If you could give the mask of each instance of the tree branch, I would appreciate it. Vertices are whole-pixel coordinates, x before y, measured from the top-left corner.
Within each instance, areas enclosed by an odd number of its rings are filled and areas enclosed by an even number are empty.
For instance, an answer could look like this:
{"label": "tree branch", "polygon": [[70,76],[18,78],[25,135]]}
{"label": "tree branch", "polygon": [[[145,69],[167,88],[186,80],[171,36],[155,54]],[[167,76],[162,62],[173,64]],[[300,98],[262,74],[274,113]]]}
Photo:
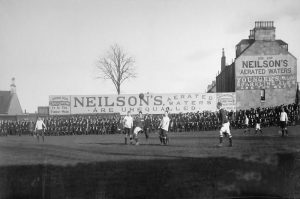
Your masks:
{"label": "tree branch", "polygon": [[97,67],[99,71],[99,77],[97,78],[106,79],[110,79],[114,85],[118,93],[120,90],[120,88],[123,82],[128,79],[137,77],[136,76],[134,64],[135,62],[133,58],[129,56],[121,49],[119,45],[116,44],[112,46],[111,45],[110,49],[105,57],[101,58],[97,61]]}

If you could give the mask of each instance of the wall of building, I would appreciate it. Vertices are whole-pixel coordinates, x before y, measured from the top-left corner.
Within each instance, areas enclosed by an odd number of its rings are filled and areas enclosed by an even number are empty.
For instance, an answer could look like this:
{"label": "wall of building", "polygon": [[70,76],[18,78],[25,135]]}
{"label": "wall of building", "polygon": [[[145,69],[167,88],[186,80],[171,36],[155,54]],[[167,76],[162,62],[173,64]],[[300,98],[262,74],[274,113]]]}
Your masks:
{"label": "wall of building", "polygon": [[235,75],[234,62],[233,64],[226,66],[216,78],[216,92],[234,92],[235,90]]}
{"label": "wall of building", "polygon": [[31,121],[36,122],[38,117],[38,114],[31,114],[15,115],[11,115],[1,114],[0,116],[0,120],[16,121]]}
{"label": "wall of building", "polygon": [[38,109],[37,113],[40,115],[49,115],[49,106],[39,106]]}
{"label": "wall of building", "polygon": [[272,90],[268,89],[266,90],[265,91],[265,100],[261,101],[261,91],[259,90],[246,90],[248,91],[240,90],[236,91],[236,99],[237,105],[236,103],[237,110],[250,109],[250,108],[263,107],[269,107],[276,106],[284,104],[291,104],[295,102],[296,93],[296,89],[288,89],[290,90],[282,89],[276,89]]}
{"label": "wall of building", "polygon": [[[237,104],[237,109],[245,109],[259,107],[265,107],[276,106],[284,104],[294,103],[296,98],[297,76],[297,59],[275,41],[255,41],[249,48],[236,59],[235,64],[235,85]],[[261,101],[261,91],[265,90],[265,100]]]}

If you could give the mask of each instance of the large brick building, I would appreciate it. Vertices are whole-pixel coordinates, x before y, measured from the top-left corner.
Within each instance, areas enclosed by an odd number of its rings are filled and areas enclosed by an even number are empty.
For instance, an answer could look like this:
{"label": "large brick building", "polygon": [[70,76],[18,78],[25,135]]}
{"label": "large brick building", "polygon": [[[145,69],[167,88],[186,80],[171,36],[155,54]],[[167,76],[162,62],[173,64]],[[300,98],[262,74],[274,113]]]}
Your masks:
{"label": "large brick building", "polygon": [[250,108],[275,106],[283,104],[295,103],[297,84],[297,59],[288,50],[288,44],[281,40],[277,40],[275,37],[275,28],[272,21],[261,21],[259,22],[255,22],[255,27],[250,32],[249,38],[241,40],[236,46],[236,56],[235,61],[231,64],[226,66],[224,50],[221,61],[221,72],[216,78],[216,92],[235,92],[237,109],[246,109]]}

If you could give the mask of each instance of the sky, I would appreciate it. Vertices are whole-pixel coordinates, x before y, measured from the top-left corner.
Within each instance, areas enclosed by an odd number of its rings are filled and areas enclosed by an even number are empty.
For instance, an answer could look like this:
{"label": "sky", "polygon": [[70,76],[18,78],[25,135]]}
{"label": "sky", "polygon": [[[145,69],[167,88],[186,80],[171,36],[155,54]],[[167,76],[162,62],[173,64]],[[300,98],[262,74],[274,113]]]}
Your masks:
{"label": "sky", "polygon": [[[220,68],[222,48],[225,49],[226,61],[229,65],[235,57],[235,46],[240,40],[248,38],[250,29],[254,29],[255,21],[273,21],[276,28],[276,39],[281,39],[289,44],[289,50],[298,60],[300,56],[300,0],[294,0],[162,0],[0,0],[0,90],[9,90],[12,76],[16,79],[17,92],[23,111],[36,112],[38,106],[48,106],[49,95],[88,95],[117,94],[113,84],[108,80],[98,79],[96,65],[99,58],[105,56],[111,45],[116,44],[120,45],[124,51],[135,59],[137,78],[126,81],[121,88],[121,94],[135,94],[143,92],[160,93],[204,93],[208,85],[214,80]],[[300,80],[300,70],[298,69],[297,79]]]}

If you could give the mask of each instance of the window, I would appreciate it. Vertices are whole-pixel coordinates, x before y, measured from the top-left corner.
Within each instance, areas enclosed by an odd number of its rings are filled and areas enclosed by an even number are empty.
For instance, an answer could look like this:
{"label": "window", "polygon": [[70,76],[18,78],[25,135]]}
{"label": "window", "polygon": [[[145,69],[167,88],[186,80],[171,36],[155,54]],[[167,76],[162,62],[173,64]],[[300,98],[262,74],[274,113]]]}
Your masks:
{"label": "window", "polygon": [[261,101],[265,101],[265,89],[261,89],[260,96],[261,94]]}

